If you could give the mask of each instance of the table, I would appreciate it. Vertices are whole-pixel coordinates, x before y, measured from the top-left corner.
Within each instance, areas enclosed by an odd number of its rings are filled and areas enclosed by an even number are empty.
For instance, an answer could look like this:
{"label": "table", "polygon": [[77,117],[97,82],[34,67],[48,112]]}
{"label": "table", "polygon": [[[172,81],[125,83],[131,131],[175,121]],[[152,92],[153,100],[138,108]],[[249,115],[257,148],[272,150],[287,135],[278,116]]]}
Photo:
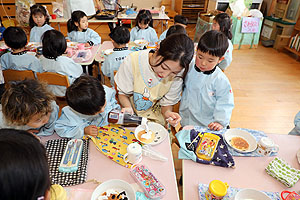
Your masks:
{"label": "table", "polygon": [[[75,59],[74,61],[79,64],[82,65],[88,65],[92,64],[95,59],[96,55],[97,55],[99,50],[101,46],[102,45],[97,45],[89,47],[91,51],[92,56],[91,57],[90,59],[83,62],[77,62]],[[87,49],[89,48],[84,48]]]}
{"label": "table", "polygon": [[[183,176],[183,199],[189,200],[192,199],[198,199],[198,183],[209,184],[213,180],[217,179],[228,183],[230,186],[240,188],[252,188],[272,192],[280,192],[284,190],[287,190],[299,192],[300,185],[300,181],[295,184],[293,188],[288,188],[265,172],[265,169],[269,162],[275,158],[273,157],[234,157],[236,168],[232,169],[196,163],[190,160],[183,160],[182,166]],[[280,148],[278,156],[283,159],[293,167],[299,169],[299,164],[297,161],[296,154],[300,147],[300,136],[272,134],[267,134]]]}
{"label": "table", "polygon": [[[141,163],[147,166],[153,173],[162,183],[166,188],[166,194],[163,199],[170,200],[179,200],[179,198],[174,168],[170,140],[168,136],[162,143],[152,147],[154,150],[160,152],[169,159],[167,162],[163,162],[152,159],[148,157],[143,157]],[[122,179],[130,184],[134,184],[135,182],[133,178],[130,174],[129,169],[122,166],[112,161],[103,154],[97,150],[93,142],[90,140],[89,153],[89,158],[87,170],[88,173],[87,180],[95,179],[102,182],[112,179]],[[92,183],[84,183],[76,186],[66,187],[67,191],[72,191],[74,198],[71,200],[90,200],[93,190],[99,185]],[[59,138],[56,134],[51,136],[41,138],[43,143],[50,139],[55,139]],[[81,194],[79,195],[74,195],[74,193]]]}

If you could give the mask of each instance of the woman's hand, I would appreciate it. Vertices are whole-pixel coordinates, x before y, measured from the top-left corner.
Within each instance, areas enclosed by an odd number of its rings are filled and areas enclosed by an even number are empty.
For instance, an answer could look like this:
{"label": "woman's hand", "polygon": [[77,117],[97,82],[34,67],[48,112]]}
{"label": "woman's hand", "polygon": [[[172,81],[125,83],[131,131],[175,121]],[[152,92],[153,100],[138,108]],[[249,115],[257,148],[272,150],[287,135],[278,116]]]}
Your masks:
{"label": "woman's hand", "polygon": [[213,130],[218,131],[224,128],[220,123],[216,122],[213,122],[209,124],[208,127],[209,129]]}
{"label": "woman's hand", "polygon": [[94,137],[98,135],[98,130],[97,126],[94,125],[90,125],[84,128],[84,133],[85,135],[89,135]]}
{"label": "woman's hand", "polygon": [[174,127],[181,121],[181,117],[178,113],[170,111],[166,111],[164,114],[164,115],[166,119],[166,121],[168,121],[170,125],[172,125]]}
{"label": "woman's hand", "polygon": [[131,108],[133,107],[123,107],[121,110],[122,113],[127,113],[133,115],[134,113],[133,109]]}

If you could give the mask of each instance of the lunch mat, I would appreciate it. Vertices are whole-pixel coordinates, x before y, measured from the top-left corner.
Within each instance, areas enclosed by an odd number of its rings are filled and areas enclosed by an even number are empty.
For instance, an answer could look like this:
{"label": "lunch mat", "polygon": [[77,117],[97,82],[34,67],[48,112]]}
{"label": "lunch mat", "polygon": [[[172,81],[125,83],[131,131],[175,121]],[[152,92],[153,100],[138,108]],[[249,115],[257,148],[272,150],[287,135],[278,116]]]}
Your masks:
{"label": "lunch mat", "polygon": [[[242,188],[228,187],[226,196],[222,199],[225,200],[230,200],[234,199],[234,197],[238,191],[242,190]],[[198,186],[199,200],[203,200],[206,199],[205,194],[209,187],[209,185],[200,183],[199,184]],[[266,194],[268,196],[273,200],[281,200],[279,192],[272,192],[260,191]]]}
{"label": "lunch mat", "polygon": [[[229,151],[232,156],[249,157],[263,157],[265,156],[258,154],[256,150],[252,152],[245,153],[241,153],[236,151],[229,145],[227,145]],[[256,130],[249,129],[243,128],[235,128],[241,130],[246,131],[252,135],[256,140],[258,142],[263,137],[267,137],[267,136],[264,132]],[[215,133],[223,135],[229,129],[223,129],[219,131],[213,131],[207,128],[202,127],[198,126],[193,127],[196,131],[205,132]],[[275,156],[279,153],[277,152],[273,152],[268,156],[273,157],[271,156]],[[225,139],[224,140],[225,142]]]}
{"label": "lunch mat", "polygon": [[89,144],[89,140],[83,140],[83,148],[78,168],[78,170],[74,172],[67,173],[59,172],[58,170],[63,154],[68,142],[71,139],[54,139],[56,140],[51,140],[47,141],[45,145],[48,157],[49,168],[51,180],[52,184],[58,184],[64,186],[70,186],[84,183],[86,181],[87,177],[87,166],[88,158]]}

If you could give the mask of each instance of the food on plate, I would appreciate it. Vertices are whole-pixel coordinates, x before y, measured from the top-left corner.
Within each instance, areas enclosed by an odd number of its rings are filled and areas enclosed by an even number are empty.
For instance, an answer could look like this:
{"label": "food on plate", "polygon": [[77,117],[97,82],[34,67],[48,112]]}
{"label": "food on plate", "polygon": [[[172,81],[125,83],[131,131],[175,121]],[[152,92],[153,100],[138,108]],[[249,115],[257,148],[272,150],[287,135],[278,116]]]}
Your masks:
{"label": "food on plate", "polygon": [[98,15],[102,16],[105,15],[114,15],[115,13],[115,11],[105,10],[102,11],[97,14]]}
{"label": "food on plate", "polygon": [[153,142],[154,138],[155,138],[155,134],[151,131],[149,129],[150,134],[151,133],[150,137],[144,137],[149,135],[146,133],[146,130],[141,130],[143,131],[138,132],[138,140],[144,143],[149,143]]}
{"label": "food on plate", "polygon": [[249,146],[249,144],[246,140],[241,137],[232,137],[230,141],[231,144],[234,148],[244,151],[248,150]]}
{"label": "food on plate", "polygon": [[97,200],[128,200],[128,199],[127,195],[125,191],[119,192],[117,190],[113,189],[110,189],[100,195]]}

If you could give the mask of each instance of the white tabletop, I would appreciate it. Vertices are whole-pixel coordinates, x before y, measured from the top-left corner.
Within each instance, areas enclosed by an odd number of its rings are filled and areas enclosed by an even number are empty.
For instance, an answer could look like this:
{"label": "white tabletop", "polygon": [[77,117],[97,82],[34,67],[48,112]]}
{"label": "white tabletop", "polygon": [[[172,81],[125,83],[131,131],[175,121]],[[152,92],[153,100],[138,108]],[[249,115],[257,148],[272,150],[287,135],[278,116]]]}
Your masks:
{"label": "white tabletop", "polygon": [[[132,19],[130,20],[136,19],[137,14],[125,15],[127,14],[118,13],[118,14],[117,18],[120,19]],[[165,14],[163,15],[158,15],[152,16],[152,19],[155,20],[169,20],[170,18]]]}
{"label": "white tabletop", "polygon": [[[284,190],[287,190],[299,192],[300,185],[300,181],[296,183],[294,187],[288,188],[274,178],[267,174],[265,170],[270,161],[274,160],[274,157],[234,157],[236,169],[200,164],[189,160],[183,160],[183,164],[182,168],[183,172],[183,195],[185,200],[198,199],[198,183],[208,184],[213,180],[217,179],[228,183],[230,186],[238,188],[254,188],[254,189],[272,192],[280,192]],[[280,150],[279,151],[278,156],[295,168],[300,170],[300,166],[295,155],[300,148],[300,137],[298,136],[271,134],[267,134],[275,143],[279,145]]]}
{"label": "white tabletop", "polygon": [[[110,23],[108,22],[116,23],[118,21],[117,18],[105,20],[100,20],[93,18],[91,19],[89,19],[88,22],[91,23]],[[50,19],[50,22],[53,23],[67,23],[68,19],[62,18],[57,18],[55,19]]]}

